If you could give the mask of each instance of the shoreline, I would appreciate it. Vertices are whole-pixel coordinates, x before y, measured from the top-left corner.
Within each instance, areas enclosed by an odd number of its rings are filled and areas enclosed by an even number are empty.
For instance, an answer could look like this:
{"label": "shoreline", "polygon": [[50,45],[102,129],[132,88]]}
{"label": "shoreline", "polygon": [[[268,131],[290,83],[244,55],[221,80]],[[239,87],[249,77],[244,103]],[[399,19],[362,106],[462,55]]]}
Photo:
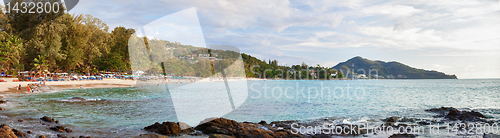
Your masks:
{"label": "shoreline", "polygon": [[[102,80],[94,80],[72,81],[50,81],[46,82],[44,87],[52,87],[57,89],[49,89],[53,91],[54,91],[66,89],[85,88],[108,88],[127,87],[131,87],[136,85],[136,81],[132,80],[110,79],[106,79]],[[27,85],[32,84],[40,84],[40,82],[4,82],[0,83],[0,98],[10,97],[12,95],[26,94],[30,94],[32,93],[27,90]],[[43,91],[33,92],[36,93],[41,93],[50,92],[52,91],[41,90]],[[18,91],[17,88],[20,84],[21,86],[21,91]]]}
{"label": "shoreline", "polygon": [[[46,86],[54,87],[58,90],[68,89],[87,88],[85,89],[96,88],[110,88],[127,87],[131,87],[139,85],[150,85],[176,83],[203,83],[218,82],[222,82],[225,80],[218,78],[203,78],[203,79],[192,82],[189,80],[165,81],[163,80],[139,81],[133,80],[113,79],[93,80],[71,81],[45,81]],[[0,82],[0,99],[7,97],[11,95],[22,94],[30,94],[27,89],[27,84],[40,84],[40,82],[15,82],[10,81],[6,82]],[[237,81],[244,80],[248,81],[263,80],[268,80],[270,79],[254,78],[228,78],[227,81]],[[21,83],[21,92],[16,89],[19,85]],[[48,91],[43,91],[41,92],[34,92],[37,93],[43,93]]]}

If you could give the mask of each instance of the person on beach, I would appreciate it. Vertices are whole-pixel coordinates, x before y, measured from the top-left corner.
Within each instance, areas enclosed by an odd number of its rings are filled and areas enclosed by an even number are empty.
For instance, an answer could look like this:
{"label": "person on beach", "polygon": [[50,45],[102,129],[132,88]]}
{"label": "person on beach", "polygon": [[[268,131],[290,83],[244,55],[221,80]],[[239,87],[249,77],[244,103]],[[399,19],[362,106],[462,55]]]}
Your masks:
{"label": "person on beach", "polygon": [[18,92],[19,90],[20,92],[22,87],[21,84],[19,84],[18,88]]}
{"label": "person on beach", "polygon": [[31,91],[29,85],[27,85],[27,88],[28,92]]}

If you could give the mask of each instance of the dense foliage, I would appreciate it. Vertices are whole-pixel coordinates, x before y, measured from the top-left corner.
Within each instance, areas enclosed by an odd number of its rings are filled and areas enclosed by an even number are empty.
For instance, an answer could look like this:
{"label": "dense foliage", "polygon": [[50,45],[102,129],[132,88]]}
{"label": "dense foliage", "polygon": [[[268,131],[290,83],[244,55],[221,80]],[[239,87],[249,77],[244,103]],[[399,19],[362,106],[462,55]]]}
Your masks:
{"label": "dense foliage", "polygon": [[[39,70],[35,61],[47,63],[47,69],[51,71],[60,72],[70,72],[89,73],[106,70],[113,71],[126,71],[130,66],[127,61],[129,61],[128,56],[127,41],[130,35],[134,33],[134,29],[127,29],[123,27],[117,27],[111,33],[108,31],[109,27],[102,21],[90,15],[74,15],[63,13],[64,9],[61,6],[57,13],[52,12],[46,13],[24,13],[12,11],[0,12],[0,47],[0,70],[15,75],[17,71],[26,70]],[[28,0],[13,0],[10,4],[12,5],[17,2],[28,2]],[[57,2],[52,0],[37,0],[45,2]]]}

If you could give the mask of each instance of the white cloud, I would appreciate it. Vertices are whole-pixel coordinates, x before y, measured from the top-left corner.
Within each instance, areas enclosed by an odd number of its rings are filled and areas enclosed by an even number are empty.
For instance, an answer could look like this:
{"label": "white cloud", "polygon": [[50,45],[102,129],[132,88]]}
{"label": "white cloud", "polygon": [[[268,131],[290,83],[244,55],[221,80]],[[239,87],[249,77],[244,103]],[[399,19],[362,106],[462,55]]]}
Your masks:
{"label": "white cloud", "polygon": [[353,9],[360,9],[358,8],[362,7],[363,1],[361,0],[317,0],[315,1],[298,1],[299,3],[302,2],[306,5],[310,6],[314,11],[319,12],[323,12],[333,9],[331,8],[343,7],[347,7]]}
{"label": "white cloud", "polygon": [[364,13],[364,14],[371,15],[379,15],[381,14],[386,15],[390,15],[391,17],[395,17],[410,16],[416,13],[420,13],[423,12],[423,11],[419,9],[415,9],[413,6],[399,5],[379,5],[375,6],[372,6],[364,8],[360,11]]}
{"label": "white cloud", "polygon": [[176,1],[162,0],[167,5],[171,6],[186,7],[183,5],[190,5],[197,8],[201,18],[204,22],[204,24],[214,27],[236,29],[263,28],[268,28],[278,32],[293,26],[323,26],[336,27],[342,20],[343,16],[335,13],[316,14],[292,7],[291,3],[287,0],[279,0],[275,1],[263,0],[241,1],[221,0],[203,0],[199,1],[195,0],[189,0],[180,2]]}
{"label": "white cloud", "polygon": [[[183,1],[165,0],[147,0],[143,1],[119,0],[107,1],[103,2],[90,0],[81,2],[71,12],[90,14],[99,18],[108,23],[111,27],[122,26],[135,28],[166,15],[192,7],[196,7],[205,39],[208,44],[226,44],[236,46],[243,52],[262,59],[278,59],[280,63],[297,64],[303,61],[309,64],[314,64],[318,63],[328,65],[343,61],[353,55],[366,56],[381,59],[399,60],[405,56],[412,57],[405,62],[419,61],[423,57],[450,57],[468,60],[459,56],[489,56],[493,59],[500,59],[500,37],[498,33],[500,29],[500,1],[445,0],[433,1],[423,0],[403,1],[325,0],[313,1],[265,0],[241,1],[219,0],[187,0]],[[427,62],[415,62],[414,66],[432,69],[439,69],[434,64],[444,67],[455,67],[453,68],[441,68],[446,72],[456,73],[459,77],[468,71],[459,68],[461,63],[456,61],[450,62],[431,63]],[[471,68],[491,69],[491,67],[481,66],[481,60],[469,61]],[[500,76],[500,73],[490,72],[495,76]],[[387,54],[392,52],[401,54]],[[337,54],[331,54],[333,50]],[[103,3],[98,5],[94,3]]]}

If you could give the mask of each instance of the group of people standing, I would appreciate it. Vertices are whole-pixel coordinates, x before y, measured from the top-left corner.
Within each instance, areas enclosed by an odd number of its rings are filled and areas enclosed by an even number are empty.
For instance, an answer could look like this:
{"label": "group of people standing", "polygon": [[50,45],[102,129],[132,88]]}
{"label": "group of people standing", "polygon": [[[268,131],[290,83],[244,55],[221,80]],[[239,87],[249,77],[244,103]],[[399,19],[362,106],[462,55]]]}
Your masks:
{"label": "group of people standing", "polygon": [[[33,93],[34,91],[30,86],[30,84],[29,84],[26,86],[28,91],[29,92]],[[19,92],[22,90],[22,87],[20,83],[19,86],[18,85],[17,89]]]}

